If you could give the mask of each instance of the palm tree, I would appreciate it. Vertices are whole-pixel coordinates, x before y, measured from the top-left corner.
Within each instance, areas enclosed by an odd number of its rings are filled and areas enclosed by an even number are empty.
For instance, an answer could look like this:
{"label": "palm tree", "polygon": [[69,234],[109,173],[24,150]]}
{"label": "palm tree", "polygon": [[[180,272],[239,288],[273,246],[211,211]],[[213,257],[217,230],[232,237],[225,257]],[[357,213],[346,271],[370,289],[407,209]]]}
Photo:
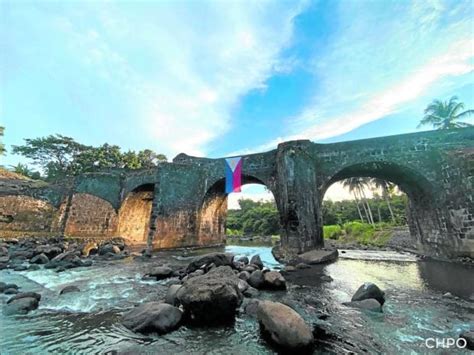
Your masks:
{"label": "palm tree", "polygon": [[367,221],[373,225],[374,225],[373,215],[365,194],[365,190],[368,184],[368,179],[363,177],[353,177],[344,180],[343,185],[344,187],[348,188],[351,193],[353,193],[355,199],[358,211],[363,223],[364,221],[359,205],[359,200],[361,200],[363,208],[367,218]]}
{"label": "palm tree", "polygon": [[381,189],[383,198],[387,204],[389,211],[391,216],[392,222],[395,222],[395,219],[393,211],[390,202],[390,191],[394,189],[394,184],[388,181],[381,179],[377,178],[373,178],[372,177],[371,182],[376,188]]}
{"label": "palm tree", "polygon": [[471,124],[457,121],[460,119],[466,118],[474,113],[474,110],[469,110],[461,111],[465,108],[463,102],[458,102],[458,97],[453,95],[449,101],[445,101],[435,100],[430,103],[424,111],[425,115],[418,126],[419,127],[425,125],[431,125],[437,129],[448,129],[468,127],[472,126]]}

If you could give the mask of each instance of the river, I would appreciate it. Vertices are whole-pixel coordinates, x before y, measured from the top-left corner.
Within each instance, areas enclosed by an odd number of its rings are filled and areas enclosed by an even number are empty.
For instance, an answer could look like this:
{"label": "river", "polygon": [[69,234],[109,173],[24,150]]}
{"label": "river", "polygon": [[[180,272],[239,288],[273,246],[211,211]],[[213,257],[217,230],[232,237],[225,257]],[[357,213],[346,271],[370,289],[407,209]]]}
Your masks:
{"label": "river", "polygon": [[[334,263],[317,266],[286,275],[289,290],[261,292],[259,298],[277,300],[293,307],[311,324],[317,329],[318,337],[315,353],[387,353],[392,354],[437,353],[426,347],[425,339],[455,337],[462,331],[474,326],[474,269],[469,266],[429,260],[420,260],[413,256],[394,252],[349,250],[340,252],[340,258]],[[117,261],[97,261],[92,267],[72,269],[59,273],[44,269],[35,271],[15,272],[8,270],[0,271],[1,281],[17,283],[25,291],[35,291],[43,294],[39,308],[26,316],[7,317],[0,315],[1,332],[0,347],[2,354],[36,354],[59,353],[84,354],[122,353],[175,354],[271,354],[275,352],[260,338],[258,324],[254,318],[241,312],[232,326],[213,328],[191,328],[183,326],[176,331],[162,336],[135,334],[121,325],[120,318],[123,312],[139,303],[164,299],[169,281],[146,281],[141,278],[151,266],[150,262],[127,259]],[[368,281],[374,282],[387,293],[383,313],[365,312],[343,306],[361,284]],[[226,246],[226,251],[240,255],[260,254],[265,265],[271,268],[283,267],[271,256],[271,247],[245,246]],[[175,266],[187,264],[198,251],[187,254],[167,252],[156,253],[152,259]],[[59,295],[59,290],[68,285],[77,285],[82,292]],[[1,294],[0,299],[2,308],[8,297]],[[323,275],[330,276],[334,281],[327,282]],[[442,297],[448,291],[453,297]],[[464,352],[450,349],[450,353]]]}

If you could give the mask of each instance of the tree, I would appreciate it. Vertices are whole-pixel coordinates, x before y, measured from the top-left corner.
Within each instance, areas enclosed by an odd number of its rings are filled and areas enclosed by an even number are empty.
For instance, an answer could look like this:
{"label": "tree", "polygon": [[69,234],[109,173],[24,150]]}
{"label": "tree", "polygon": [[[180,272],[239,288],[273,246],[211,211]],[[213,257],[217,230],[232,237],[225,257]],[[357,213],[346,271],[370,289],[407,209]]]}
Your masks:
{"label": "tree", "polygon": [[41,179],[41,176],[39,172],[34,171],[29,168],[26,164],[19,163],[15,166],[12,166],[12,171],[18,174],[37,180]]}
{"label": "tree", "polygon": [[75,164],[75,159],[86,150],[92,148],[75,142],[73,138],[68,137],[57,134],[34,139],[25,139],[26,144],[22,146],[13,146],[12,153],[22,155],[32,160],[34,164],[40,166],[43,170],[48,180],[74,175],[78,173],[77,168],[77,164]]}
{"label": "tree", "polygon": [[[343,180],[343,186],[348,188],[350,192],[352,192],[355,198],[357,203],[360,199],[362,201],[362,205],[368,221],[369,223],[374,224],[372,212],[369,203],[365,194],[365,190],[367,187],[369,182],[368,178],[360,177],[354,177]],[[364,220],[358,206],[360,216],[362,221]]]}
{"label": "tree", "polygon": [[160,161],[166,161],[166,156],[159,154],[147,149],[136,153],[132,150],[122,154],[120,147],[116,145],[111,145],[106,143],[98,147],[88,146],[75,142],[72,138],[59,135],[51,135],[47,137],[32,139],[25,139],[26,144],[22,146],[13,146],[13,152],[24,156],[32,160],[34,164],[40,166],[46,176],[46,180],[52,180],[69,176],[74,176],[81,173],[98,171],[102,169],[127,168],[131,169],[152,168]]}
{"label": "tree", "polygon": [[425,115],[418,126],[419,127],[425,125],[431,125],[437,129],[448,129],[468,127],[473,125],[463,122],[459,122],[460,119],[466,118],[474,113],[474,110],[467,110],[463,111],[464,107],[463,103],[458,101],[458,97],[452,96],[449,101],[433,100],[424,111]]}
{"label": "tree", "polygon": [[2,138],[4,134],[4,127],[0,126],[0,156],[4,155],[5,151],[6,151],[4,145],[2,141]]}
{"label": "tree", "polygon": [[388,181],[382,179],[376,178],[372,178],[371,181],[373,185],[377,188],[381,189],[382,193],[382,197],[383,197],[386,203],[389,210],[391,216],[392,222],[395,222],[395,218],[390,202],[390,191],[394,189],[394,184]]}

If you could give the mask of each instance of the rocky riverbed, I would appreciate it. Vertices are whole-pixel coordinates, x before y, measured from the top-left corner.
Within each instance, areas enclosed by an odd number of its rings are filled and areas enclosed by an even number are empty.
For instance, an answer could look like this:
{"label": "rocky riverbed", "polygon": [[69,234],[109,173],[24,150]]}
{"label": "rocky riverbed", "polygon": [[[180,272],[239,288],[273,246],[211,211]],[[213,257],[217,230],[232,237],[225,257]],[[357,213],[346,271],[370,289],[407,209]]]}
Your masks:
{"label": "rocky riverbed", "polygon": [[[424,339],[435,336],[458,337],[473,327],[474,270],[468,266],[420,259],[408,254],[346,250],[335,263],[328,264],[283,266],[273,258],[269,247],[228,247],[209,253],[209,250],[153,253],[150,257],[129,250],[120,240],[99,245],[75,243],[59,238],[53,241],[21,241],[1,245],[3,256],[9,258],[0,272],[3,290],[14,289],[0,295],[2,311],[1,320],[3,333],[0,342],[3,354],[59,352],[84,353],[114,351],[120,353],[158,352],[163,353],[272,353],[279,350],[293,348],[308,352],[427,352]],[[20,312],[12,311],[12,304],[16,303]],[[33,263],[34,258],[43,259],[41,263]],[[46,267],[52,261],[54,266]]]}

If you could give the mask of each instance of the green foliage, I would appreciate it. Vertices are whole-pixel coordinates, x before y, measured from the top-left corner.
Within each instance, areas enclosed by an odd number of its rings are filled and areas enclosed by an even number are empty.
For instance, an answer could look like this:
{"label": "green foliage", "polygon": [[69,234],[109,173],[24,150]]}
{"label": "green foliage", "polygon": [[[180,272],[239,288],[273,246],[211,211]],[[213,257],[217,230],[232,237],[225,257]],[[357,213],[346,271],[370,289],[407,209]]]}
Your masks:
{"label": "green foliage", "polygon": [[0,156],[4,155],[5,151],[5,148],[3,143],[4,127],[0,126]]}
{"label": "green foliage", "polygon": [[375,233],[375,229],[373,225],[356,221],[352,222],[348,222],[343,225],[343,228],[347,235],[351,235],[356,241],[362,244],[369,244]]}
{"label": "green foliage", "polygon": [[119,168],[137,169],[144,168],[151,168],[161,161],[166,161],[166,156],[159,154],[147,149],[139,152],[131,151],[122,153],[120,147],[114,145],[104,144],[98,147],[87,146],[76,142],[72,138],[59,135],[49,135],[51,136],[32,139],[25,139],[25,145],[19,146],[13,146],[13,153],[21,155],[32,160],[34,164],[40,167],[43,171],[47,180],[52,180],[69,176],[73,176],[81,173],[98,171],[102,169]]}
{"label": "green foliage", "polygon": [[274,235],[279,233],[279,218],[276,206],[273,202],[258,202],[248,199],[244,199],[239,201],[240,210],[229,210],[227,220],[227,230],[232,231],[233,235],[259,235],[261,236]]}
{"label": "green foliage", "polygon": [[436,129],[448,129],[468,127],[473,125],[463,122],[459,122],[460,119],[466,118],[474,113],[474,110],[467,110],[463,111],[464,107],[463,103],[458,101],[457,96],[452,96],[449,101],[433,100],[431,104],[428,105],[424,112],[425,114],[418,127],[425,125],[432,125]]}
{"label": "green foliage", "polygon": [[324,225],[323,230],[323,234],[325,239],[331,239],[336,240],[343,235],[343,231],[340,225]]}
{"label": "green foliage", "polygon": [[15,173],[37,180],[41,179],[41,176],[39,172],[31,170],[26,164],[24,164],[18,163],[16,166],[12,166],[11,170]]}

